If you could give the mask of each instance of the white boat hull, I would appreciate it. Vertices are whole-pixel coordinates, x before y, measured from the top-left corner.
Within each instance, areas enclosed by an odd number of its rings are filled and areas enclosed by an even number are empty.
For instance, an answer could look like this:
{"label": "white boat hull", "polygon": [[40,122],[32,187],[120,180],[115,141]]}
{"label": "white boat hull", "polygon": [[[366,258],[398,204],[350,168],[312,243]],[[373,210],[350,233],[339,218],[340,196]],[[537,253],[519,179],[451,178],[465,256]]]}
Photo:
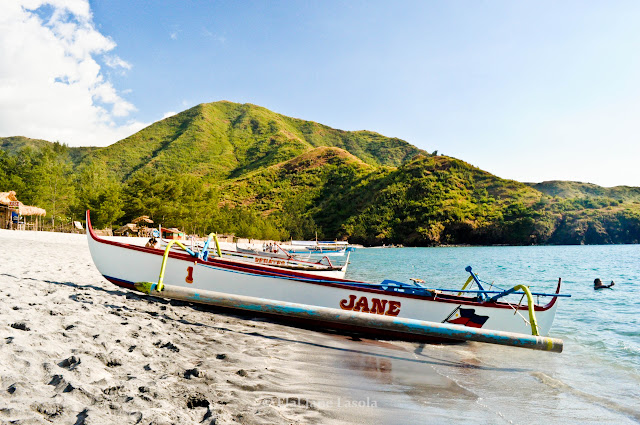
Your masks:
{"label": "white boat hull", "polygon": [[[185,253],[169,252],[163,281],[168,285],[188,288],[194,291],[203,290],[286,302],[442,323],[464,323],[465,326],[524,334],[532,334],[531,325],[528,321],[528,309],[526,305],[514,306],[500,302],[482,304],[467,297],[448,296],[441,294],[430,296],[388,291],[371,287],[358,287],[367,283],[317,276],[273,267],[236,262],[219,258],[203,261]],[[96,267],[105,278],[116,285],[133,289],[136,282],[157,282],[164,251],[121,243],[98,238],[94,233],[87,214],[87,230],[89,247]],[[536,306],[535,311],[540,335],[547,335],[554,319],[557,306],[557,297],[553,297],[552,301],[545,306]]]}

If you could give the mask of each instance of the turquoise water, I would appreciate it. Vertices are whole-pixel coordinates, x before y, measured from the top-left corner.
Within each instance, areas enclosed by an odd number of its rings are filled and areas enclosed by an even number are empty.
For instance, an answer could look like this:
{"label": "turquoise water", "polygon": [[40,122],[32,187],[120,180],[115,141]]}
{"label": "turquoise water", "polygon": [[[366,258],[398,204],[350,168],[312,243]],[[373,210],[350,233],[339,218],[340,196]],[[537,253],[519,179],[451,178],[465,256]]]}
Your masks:
{"label": "turquoise water", "polygon": [[[442,348],[426,346],[427,353],[460,361],[472,356],[474,364],[483,366],[474,371],[472,379],[464,368],[435,368],[439,374],[445,375],[475,396],[475,402],[465,405],[467,419],[478,423],[499,418],[507,423],[546,423],[550,420],[574,423],[640,423],[640,288],[640,245],[616,245],[612,246],[474,247],[361,249],[352,256],[347,278],[378,282],[386,278],[405,281],[412,277],[424,279],[429,287],[460,288],[468,276],[464,269],[468,264],[484,280],[508,288],[516,284],[527,284],[539,292],[554,292],[559,277],[563,283],[562,293],[571,293],[573,298],[561,299],[550,335],[564,340],[564,353],[556,354],[474,343]],[[447,400],[451,408],[439,406],[436,412],[443,421],[454,420],[460,407],[455,401]],[[434,409],[416,401],[408,411],[417,414],[432,413]],[[594,291],[593,282],[597,277],[607,284],[612,280],[616,283],[613,289]]]}

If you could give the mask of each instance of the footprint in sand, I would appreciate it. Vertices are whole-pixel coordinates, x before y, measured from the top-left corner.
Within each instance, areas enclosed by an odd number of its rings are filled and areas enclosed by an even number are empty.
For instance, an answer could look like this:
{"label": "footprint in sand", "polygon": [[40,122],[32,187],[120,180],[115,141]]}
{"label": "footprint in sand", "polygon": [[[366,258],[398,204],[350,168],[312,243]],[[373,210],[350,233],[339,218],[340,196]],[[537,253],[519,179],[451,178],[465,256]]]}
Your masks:
{"label": "footprint in sand", "polygon": [[65,359],[58,363],[58,367],[59,366],[66,369],[71,370],[75,369],[81,362],[81,360],[75,356],[72,356],[66,359]]}

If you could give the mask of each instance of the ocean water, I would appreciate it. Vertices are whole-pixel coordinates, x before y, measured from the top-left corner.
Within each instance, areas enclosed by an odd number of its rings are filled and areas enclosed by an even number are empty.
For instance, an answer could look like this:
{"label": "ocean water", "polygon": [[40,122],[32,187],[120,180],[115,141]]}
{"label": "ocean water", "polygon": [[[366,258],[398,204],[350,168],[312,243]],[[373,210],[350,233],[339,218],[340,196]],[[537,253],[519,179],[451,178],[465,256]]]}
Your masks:
{"label": "ocean water", "polygon": [[[412,354],[411,359],[379,349],[364,362],[385,363],[383,368],[352,368],[353,375],[365,380],[344,389],[365,398],[377,398],[378,419],[382,423],[596,423],[640,423],[640,245],[604,246],[463,247],[371,249],[359,249],[352,255],[347,278],[377,282],[387,278],[404,281],[412,277],[424,279],[429,287],[460,289],[468,276],[464,269],[468,264],[484,280],[505,288],[524,283],[541,292],[554,292],[559,277],[563,283],[562,292],[571,294],[572,298],[561,298],[550,336],[564,339],[564,352],[559,354],[477,343],[466,343],[449,345],[404,343],[403,348]],[[595,291],[592,284],[596,277],[607,283],[615,281],[614,288]],[[345,365],[353,361],[353,356],[345,355]]]}

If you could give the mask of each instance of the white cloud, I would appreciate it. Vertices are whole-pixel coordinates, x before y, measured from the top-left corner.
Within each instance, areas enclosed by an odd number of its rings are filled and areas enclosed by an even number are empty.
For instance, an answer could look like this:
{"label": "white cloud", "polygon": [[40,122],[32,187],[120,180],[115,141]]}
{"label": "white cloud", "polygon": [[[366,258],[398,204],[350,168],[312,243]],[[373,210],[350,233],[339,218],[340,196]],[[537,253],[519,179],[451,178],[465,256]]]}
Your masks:
{"label": "white cloud", "polygon": [[67,143],[72,146],[103,145],[112,144],[147,125],[130,119],[126,124],[117,123],[136,110],[135,106],[124,99],[105,77],[96,58],[101,57],[106,65],[112,68],[130,69],[131,65],[114,54],[109,54],[116,46],[114,41],[100,33],[94,26],[88,0],[13,0],[0,2],[0,113],[0,136],[20,135]]}
{"label": "white cloud", "polygon": [[162,118],[163,119],[173,116],[177,114],[177,112],[171,111],[165,113],[164,114]]}
{"label": "white cloud", "polygon": [[132,65],[122,59],[116,55],[105,55],[104,60],[105,60],[105,64],[111,68],[123,68],[129,70],[132,68]]}

